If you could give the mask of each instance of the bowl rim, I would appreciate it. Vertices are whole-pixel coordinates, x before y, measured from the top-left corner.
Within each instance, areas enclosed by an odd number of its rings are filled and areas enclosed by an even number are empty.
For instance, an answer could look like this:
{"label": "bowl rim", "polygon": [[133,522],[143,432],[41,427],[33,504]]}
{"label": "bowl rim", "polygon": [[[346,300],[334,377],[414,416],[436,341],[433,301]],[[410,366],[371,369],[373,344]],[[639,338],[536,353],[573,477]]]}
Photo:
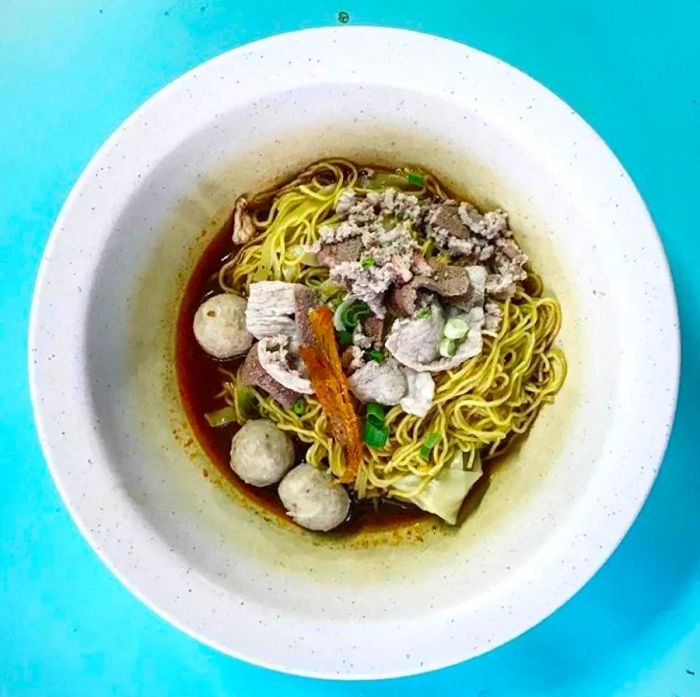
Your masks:
{"label": "bowl rim", "polygon": [[[35,285],[29,323],[28,357],[31,398],[39,440],[52,477],[64,503],[83,536],[113,574],[146,605],[173,625],[202,642],[224,653],[252,663],[283,672],[314,677],[354,679],[387,678],[416,674],[448,666],[478,655],[513,639],[539,623],[575,595],[597,572],[617,548],[638,515],[651,489],[668,444],[677,402],[680,371],[680,332],[676,299],[668,261],[651,216],[631,179],[610,149],[592,128],[554,93],[519,70],[488,54],[449,39],[404,29],[354,25],[308,29],[276,35],[234,48],[195,67],[168,84],[148,99],[113,132],[92,158],[71,190],[55,222],[42,257]],[[305,44],[350,41],[354,43],[375,41],[379,38],[462,54],[499,70],[505,69],[512,78],[532,90],[553,109],[570,114],[573,123],[607,163],[620,172],[620,190],[634,202],[643,218],[655,261],[660,265],[658,282],[663,291],[669,327],[676,329],[666,336],[666,354],[656,370],[665,373],[666,392],[662,402],[656,405],[659,432],[644,481],[638,483],[639,498],[628,504],[616,519],[613,534],[607,534],[598,555],[587,564],[585,572],[574,575],[554,592],[547,602],[526,613],[491,645],[433,656],[420,664],[368,668],[369,663],[360,669],[337,675],[326,667],[292,665],[283,659],[251,654],[215,639],[153,594],[131,569],[126,569],[116,561],[109,544],[87,522],[83,505],[71,488],[71,481],[65,475],[60,448],[49,428],[50,410],[43,399],[56,399],[56,395],[46,395],[42,382],[42,370],[34,359],[42,343],[42,314],[46,312],[45,293],[52,272],[51,259],[83,191],[107,154],[122,140],[123,134],[184,89],[192,88],[196,77],[227,64],[234,64],[252,51],[261,55],[299,49]]]}

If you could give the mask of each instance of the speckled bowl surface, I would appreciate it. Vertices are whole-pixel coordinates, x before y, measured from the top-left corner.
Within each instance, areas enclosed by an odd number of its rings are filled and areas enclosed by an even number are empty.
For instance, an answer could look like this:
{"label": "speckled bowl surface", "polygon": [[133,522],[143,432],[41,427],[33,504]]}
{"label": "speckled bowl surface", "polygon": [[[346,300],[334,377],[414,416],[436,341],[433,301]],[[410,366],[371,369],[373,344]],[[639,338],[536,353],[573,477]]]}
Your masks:
{"label": "speckled bowl surface", "polygon": [[[450,41],[405,31],[342,27],[283,35],[234,50],[195,69],[156,95],[117,130],[84,171],[58,218],[40,268],[31,323],[30,360],[32,390],[41,441],[58,488],[83,534],[118,577],[154,610],[195,637],[231,655],[285,671],[321,676],[388,677],[433,669],[467,659],[511,639],[543,619],[581,588],[619,543],[643,504],[661,461],[673,417],[679,365],[677,314],[668,267],[652,222],[629,177],[607,147],[575,113],[535,81],[493,58]],[[209,465],[185,422],[174,377],[174,324],[183,287],[195,261],[239,193],[256,190],[316,159],[332,155],[385,164],[421,164],[482,205],[503,207],[550,292],[559,296],[565,313],[560,343],[569,358],[569,377],[555,404],[544,409],[522,448],[503,465],[459,529],[420,525],[392,536],[371,533],[360,538],[322,537],[279,523],[248,505]]]}

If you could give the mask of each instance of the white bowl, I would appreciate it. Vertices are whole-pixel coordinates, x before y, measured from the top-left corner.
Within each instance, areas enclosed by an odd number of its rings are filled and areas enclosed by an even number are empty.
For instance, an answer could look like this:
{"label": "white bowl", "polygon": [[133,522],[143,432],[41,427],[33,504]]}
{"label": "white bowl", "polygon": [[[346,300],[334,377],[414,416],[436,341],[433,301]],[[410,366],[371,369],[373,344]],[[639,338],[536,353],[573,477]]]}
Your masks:
{"label": "white bowl", "polygon": [[[317,676],[386,677],[418,672],[458,662],[498,646],[542,620],[580,589],[611,553],[636,517],[659,468],[673,416],[679,367],[677,312],[667,264],[652,222],[628,175],[606,146],[574,112],[544,88],[507,64],[457,43],[406,31],[342,27],[282,35],[234,50],[188,73],[151,99],[116,131],[85,170],[58,218],[41,265],[31,321],[30,354],[32,392],[41,441],[55,481],[78,526],[104,561],[137,596],[174,624],[222,652],[280,670]],[[495,475],[484,498],[460,528],[449,532],[420,529],[393,546],[382,537],[329,541],[267,520],[221,482],[192,438],[178,401],[173,365],[173,328],[182,287],[197,257],[238,194],[256,189],[313,161],[334,154],[371,162],[420,163],[483,204],[503,206],[549,288],[561,299],[565,318],[560,342],[569,359],[569,378],[553,406],[544,409],[520,452]]]}

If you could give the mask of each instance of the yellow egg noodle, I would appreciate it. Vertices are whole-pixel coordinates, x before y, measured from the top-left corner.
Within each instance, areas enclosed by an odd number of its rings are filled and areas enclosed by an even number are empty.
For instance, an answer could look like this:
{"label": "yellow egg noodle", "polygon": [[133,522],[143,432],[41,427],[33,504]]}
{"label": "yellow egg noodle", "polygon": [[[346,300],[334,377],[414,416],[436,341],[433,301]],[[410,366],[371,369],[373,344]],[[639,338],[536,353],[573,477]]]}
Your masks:
{"label": "yellow egg noodle", "polygon": [[[555,297],[542,297],[542,282],[532,271],[524,284],[520,284],[513,298],[501,304],[502,322],[496,334],[484,333],[483,352],[451,370],[435,374],[435,395],[429,412],[423,418],[405,413],[399,405],[388,410],[385,421],[390,433],[385,447],[364,447],[364,457],[353,488],[360,498],[387,494],[393,483],[409,474],[418,475],[416,490],[391,493],[405,499],[417,494],[461,453],[467,470],[480,458],[485,462],[505,452],[517,437],[526,433],[543,404],[551,402],[565,380],[567,365],[562,351],[552,346],[561,325],[561,308]],[[265,280],[281,280],[319,287],[328,277],[328,269],[304,264],[305,247],[317,241],[319,225],[336,223],[334,210],[339,194],[350,186],[363,193],[357,184],[359,173],[354,164],[338,159],[316,163],[280,190],[263,193],[254,198],[256,233],[220,271],[219,279],[222,289],[246,295],[250,283]],[[305,460],[315,466],[329,469],[338,477],[344,470],[343,452],[333,439],[318,400],[308,395],[304,413],[300,415],[258,392],[254,393],[258,413],[309,445]],[[239,424],[251,418],[248,407],[242,401],[235,374],[222,370],[224,381],[221,395],[233,409]],[[423,186],[410,193],[448,198],[438,181],[425,174]],[[425,459],[419,456],[422,442],[429,433],[440,433],[440,440]],[[429,256],[436,256],[427,240],[421,249]]]}

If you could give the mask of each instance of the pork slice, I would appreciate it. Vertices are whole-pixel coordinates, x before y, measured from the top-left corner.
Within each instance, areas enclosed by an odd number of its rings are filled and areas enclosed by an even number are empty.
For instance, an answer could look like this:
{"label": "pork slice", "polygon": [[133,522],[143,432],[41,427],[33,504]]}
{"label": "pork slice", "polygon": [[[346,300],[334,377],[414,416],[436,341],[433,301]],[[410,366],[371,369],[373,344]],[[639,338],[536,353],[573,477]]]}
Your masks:
{"label": "pork slice", "polygon": [[407,413],[421,417],[425,416],[431,408],[435,390],[435,384],[431,374],[428,372],[417,372],[410,368],[403,366],[402,369],[407,381],[407,391],[404,397],[400,401],[401,408]]}
{"label": "pork slice", "polygon": [[384,332],[384,319],[373,315],[368,318],[367,319],[364,324],[364,329],[365,333],[372,341],[375,346],[380,345],[382,341]]}
{"label": "pork slice", "polygon": [[358,347],[353,345],[346,348],[343,352],[341,358],[341,364],[345,373],[350,375],[367,363],[362,350]]}
{"label": "pork slice", "polygon": [[386,405],[395,405],[404,397],[407,391],[407,379],[396,360],[389,358],[385,362],[379,363],[375,361],[371,361],[357,370],[349,377],[348,382],[351,390],[357,399],[364,403],[375,402]]}
{"label": "pork slice", "polygon": [[313,394],[314,390],[312,386],[300,357],[295,352],[295,347],[288,336],[281,335],[276,337],[268,337],[264,338],[256,344],[258,357],[258,361],[263,369],[282,386],[290,390],[303,394]]}
{"label": "pork slice", "polygon": [[242,367],[239,376],[241,384],[254,386],[262,389],[283,406],[289,408],[300,398],[300,393],[294,391],[285,387],[275,380],[261,365],[258,354],[258,345],[256,344],[249,350]]}
{"label": "pork slice", "polygon": [[259,339],[269,336],[276,336],[282,334],[292,336],[296,333],[296,325],[291,316],[295,311],[295,302],[296,290],[305,289],[304,285],[277,281],[262,281],[250,284],[248,302],[246,308],[246,327],[249,332]]}
{"label": "pork slice", "polygon": [[406,317],[411,316],[416,310],[417,306],[419,285],[421,277],[417,276],[409,282],[400,286],[395,286],[388,292],[387,297],[388,306],[398,315]]}
{"label": "pork slice", "polygon": [[256,230],[252,219],[248,212],[248,202],[246,198],[242,196],[236,200],[234,207],[233,224],[232,241],[236,244],[244,244],[254,235]]}
{"label": "pork slice", "polygon": [[318,261],[319,265],[331,268],[342,262],[347,262],[358,261],[361,257],[363,246],[362,240],[358,237],[331,244],[322,244],[318,254]]}
{"label": "pork slice", "polygon": [[480,307],[484,306],[487,271],[486,267],[478,265],[464,267],[469,277],[469,286],[468,291],[464,294],[450,299],[451,304],[467,312],[475,307]]}
{"label": "pork slice", "polygon": [[424,365],[429,364],[439,359],[439,346],[442,339],[445,323],[444,313],[439,303],[433,303],[430,307],[430,312],[425,316],[395,320],[385,341],[385,345],[389,352],[401,363],[418,371],[425,370]]}
{"label": "pork slice", "polygon": [[420,286],[427,289],[435,292],[442,296],[447,297],[459,296],[465,294],[469,288],[469,275],[465,267],[448,265],[433,261],[428,262],[433,270],[431,278],[421,279]]}
{"label": "pork slice", "polygon": [[295,289],[294,298],[295,313],[294,311],[295,320],[300,340],[302,345],[311,345],[314,341],[315,336],[309,321],[309,312],[320,305],[320,299],[317,293],[313,290],[304,286],[300,286]]}
{"label": "pork slice", "polygon": [[470,288],[469,274],[465,267],[452,266],[432,261],[429,263],[431,271],[431,276],[417,275],[409,282],[391,289],[388,295],[388,303],[392,310],[398,314],[405,317],[411,316],[417,310],[418,292],[422,288],[435,292],[440,296],[452,298],[465,295]]}
{"label": "pork slice", "polygon": [[419,250],[414,249],[412,253],[412,269],[415,275],[424,276],[430,276],[433,272],[433,268],[426,258],[421,254]]}
{"label": "pork slice", "polygon": [[460,317],[466,322],[469,328],[467,336],[457,347],[454,356],[444,357],[439,355],[439,345],[442,339],[445,322],[444,314],[440,306],[435,303],[431,307],[431,315],[426,318],[400,319],[395,320],[385,343],[386,347],[398,362],[418,372],[439,372],[453,369],[468,359],[480,353],[483,345],[481,332],[484,324],[484,312],[482,308],[474,308]]}
{"label": "pork slice", "polygon": [[469,230],[460,216],[458,205],[451,203],[441,203],[432,214],[429,220],[432,227],[444,230],[450,235],[459,239],[466,240],[469,236]]}

